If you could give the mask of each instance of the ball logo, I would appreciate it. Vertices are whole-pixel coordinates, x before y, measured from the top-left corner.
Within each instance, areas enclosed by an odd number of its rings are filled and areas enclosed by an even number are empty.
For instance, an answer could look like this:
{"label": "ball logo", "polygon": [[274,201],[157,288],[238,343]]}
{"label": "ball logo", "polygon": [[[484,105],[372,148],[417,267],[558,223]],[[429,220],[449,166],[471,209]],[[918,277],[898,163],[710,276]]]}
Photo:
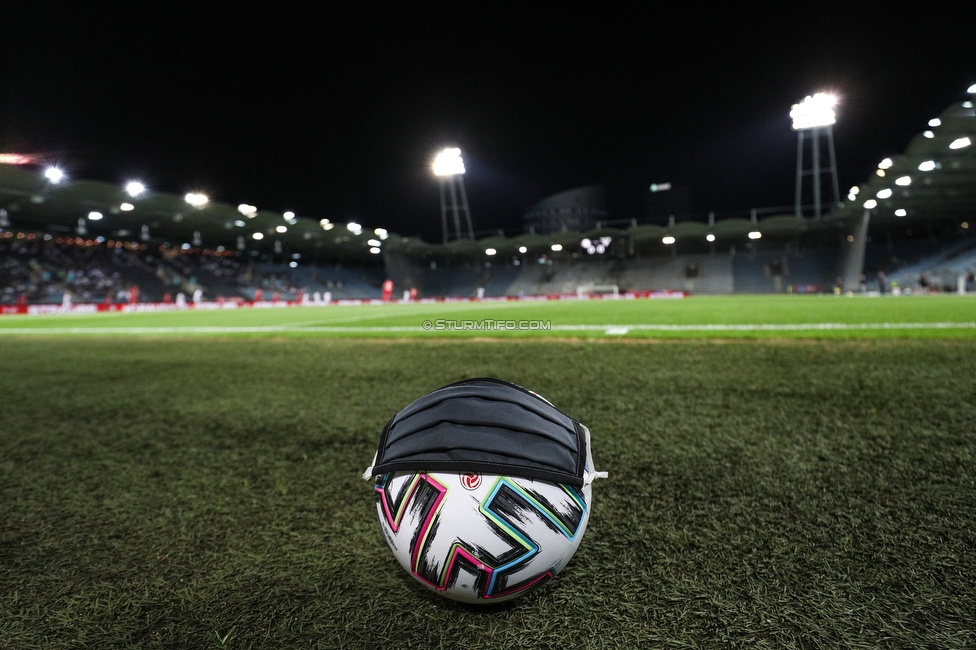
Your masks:
{"label": "ball logo", "polygon": [[481,476],[477,473],[464,473],[459,477],[463,487],[468,490],[475,490],[481,485]]}

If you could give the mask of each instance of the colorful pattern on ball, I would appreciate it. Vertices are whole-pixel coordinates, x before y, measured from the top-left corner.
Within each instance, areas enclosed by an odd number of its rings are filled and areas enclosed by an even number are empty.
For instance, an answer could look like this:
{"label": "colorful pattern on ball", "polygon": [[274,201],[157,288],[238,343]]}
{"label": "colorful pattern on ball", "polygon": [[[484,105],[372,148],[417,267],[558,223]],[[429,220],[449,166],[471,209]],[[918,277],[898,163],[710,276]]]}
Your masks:
{"label": "colorful pattern on ball", "polygon": [[550,580],[570,559],[578,546],[588,520],[589,486],[581,489],[540,481],[510,477],[484,476],[479,487],[472,491],[470,475],[446,473],[385,474],[376,481],[377,513],[384,536],[401,565],[426,586],[448,597],[466,602],[498,602],[516,597]]}

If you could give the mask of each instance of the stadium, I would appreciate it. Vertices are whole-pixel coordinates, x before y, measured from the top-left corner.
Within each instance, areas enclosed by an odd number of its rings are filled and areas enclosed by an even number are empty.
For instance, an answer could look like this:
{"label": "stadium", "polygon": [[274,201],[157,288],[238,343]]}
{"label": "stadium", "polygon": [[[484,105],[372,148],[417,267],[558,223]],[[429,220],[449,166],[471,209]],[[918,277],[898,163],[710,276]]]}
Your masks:
{"label": "stadium", "polygon": [[[0,156],[0,590],[0,647],[320,648],[971,647],[976,641],[976,262],[976,89],[974,84],[882,159],[866,178],[841,193],[833,160],[830,122],[798,125],[795,205],[694,213],[671,184],[652,185],[648,214],[615,213],[602,185],[579,185],[526,203],[519,229],[475,232],[463,183],[464,165],[440,174],[441,241],[329,214],[282,212],[148,187],[138,178],[120,184],[81,177],[30,154]],[[549,583],[511,602],[475,606],[444,599],[402,571],[377,525],[375,486],[361,477],[402,408],[442,387],[483,377],[504,379],[540,395],[592,432],[592,461],[610,476],[594,484],[586,534],[571,562]]]}

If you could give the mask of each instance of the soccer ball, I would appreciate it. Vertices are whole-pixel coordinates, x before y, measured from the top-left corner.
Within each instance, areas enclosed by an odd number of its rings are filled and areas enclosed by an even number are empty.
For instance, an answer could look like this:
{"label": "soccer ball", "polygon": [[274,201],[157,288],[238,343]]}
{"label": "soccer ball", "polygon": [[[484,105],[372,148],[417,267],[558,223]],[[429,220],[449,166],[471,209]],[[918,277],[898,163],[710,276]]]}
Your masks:
{"label": "soccer ball", "polygon": [[377,515],[383,534],[399,563],[416,579],[427,587],[451,599],[471,604],[488,604],[514,599],[548,582],[567,564],[577,550],[586,528],[591,506],[591,484],[579,488],[540,480],[475,473],[425,472],[395,472],[379,476],[375,485]]}

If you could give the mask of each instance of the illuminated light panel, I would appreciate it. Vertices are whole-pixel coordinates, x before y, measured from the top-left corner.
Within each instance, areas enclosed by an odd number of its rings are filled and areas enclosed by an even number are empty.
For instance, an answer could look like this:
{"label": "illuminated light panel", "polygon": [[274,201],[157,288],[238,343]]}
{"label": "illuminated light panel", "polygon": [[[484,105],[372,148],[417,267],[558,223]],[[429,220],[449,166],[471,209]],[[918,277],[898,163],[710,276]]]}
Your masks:
{"label": "illuminated light panel", "polygon": [[246,204],[240,204],[237,209],[243,215],[247,217],[251,218],[255,216],[257,212],[257,207],[252,205]]}
{"label": "illuminated light panel", "polygon": [[550,248],[551,248],[552,251],[557,252],[562,251],[563,248],[561,244],[552,244]]}
{"label": "illuminated light panel", "polygon": [[381,249],[376,247],[373,247],[368,250],[372,254],[379,254],[381,253]]}
{"label": "illuminated light panel", "polygon": [[456,148],[446,148],[437,154],[431,167],[435,176],[444,176],[463,175],[465,171],[464,163],[461,157],[461,149]]}
{"label": "illuminated light panel", "polygon": [[288,230],[286,226],[282,225],[280,225],[276,227],[276,232],[280,233],[284,233]]}
{"label": "illuminated light panel", "polygon": [[133,198],[141,195],[147,190],[144,184],[138,181],[129,181],[125,186],[125,190],[128,195]]}
{"label": "illuminated light panel", "polygon": [[936,163],[930,159],[929,161],[925,161],[919,164],[918,170],[925,172],[934,170],[936,167]]}
{"label": "illuminated light panel", "polygon": [[88,219],[92,221],[95,221],[100,220],[103,218],[103,214],[99,212],[95,211],[93,211],[88,214]]}
{"label": "illuminated light panel", "polygon": [[967,90],[967,93],[972,94],[976,94],[976,84],[972,84]]}
{"label": "illuminated light panel", "polygon": [[381,246],[381,241],[380,241],[376,239],[371,239],[367,241],[367,245],[374,247],[378,247]]}
{"label": "illuminated light panel", "polygon": [[493,256],[497,254],[497,250],[493,248],[488,248],[486,249],[485,250],[485,254],[489,256]]}
{"label": "illuminated light panel", "polygon": [[124,212],[128,212],[134,210],[135,206],[131,203],[125,202],[127,203],[122,203],[119,208],[120,210]]}
{"label": "illuminated light panel", "polygon": [[968,108],[973,108],[973,103],[970,101],[966,101],[962,103],[962,107],[965,108],[970,109]]}
{"label": "illuminated light panel", "polygon": [[716,238],[714,234],[710,233],[706,235],[706,241],[711,242],[715,242]]}
{"label": "illuminated light panel", "polygon": [[185,202],[195,207],[201,207],[207,204],[209,200],[207,196],[201,193],[195,193],[191,192],[191,193],[186,194],[184,198]]}
{"label": "illuminated light panel", "polygon": [[749,239],[756,240],[761,238],[763,234],[759,231],[752,231],[748,233],[748,235]]}
{"label": "illuminated light panel", "polygon": [[835,96],[825,93],[817,93],[812,96],[808,96],[801,102],[792,106],[790,113],[792,120],[792,129],[801,130],[831,125],[836,122],[836,114],[834,110],[837,100]]}
{"label": "illuminated light panel", "polygon": [[923,132],[923,136],[926,138],[930,139],[934,138],[934,134],[931,130],[927,130]]}
{"label": "illuminated light panel", "polygon": [[520,246],[518,250],[520,252],[519,253],[523,254],[527,253],[527,249],[528,250],[526,246]]}
{"label": "illuminated light panel", "polygon": [[285,211],[282,216],[286,220],[291,220],[295,219],[296,214],[292,211]]}
{"label": "illuminated light panel", "polygon": [[252,234],[252,238],[256,240],[262,240],[264,237],[263,233],[259,232],[256,232]]}
{"label": "illuminated light panel", "polygon": [[907,216],[907,211],[904,209],[899,208],[901,209],[896,209],[894,213],[896,217],[903,217]]}
{"label": "illuminated light panel", "polygon": [[864,208],[869,210],[873,209],[877,207],[877,201],[874,199],[868,199],[863,205]]}
{"label": "illuminated light panel", "polygon": [[957,139],[950,143],[949,148],[954,150],[963,148],[967,147],[971,145],[971,141],[969,137],[963,137]]}
{"label": "illuminated light panel", "polygon": [[45,170],[44,175],[52,184],[58,184],[64,179],[65,175],[61,169],[57,167],[50,167]]}
{"label": "illuminated light panel", "polygon": [[675,237],[671,236],[666,236],[662,238],[662,243],[666,245],[670,245],[675,243]]}
{"label": "illuminated light panel", "polygon": [[891,158],[884,158],[879,164],[877,168],[887,170],[892,166],[893,162]]}
{"label": "illuminated light panel", "polygon": [[884,170],[880,169],[879,169],[877,170],[876,171],[876,175],[880,177],[884,177],[886,176],[886,172]]}
{"label": "illuminated light panel", "polygon": [[376,228],[373,233],[382,240],[387,239],[389,235],[387,230],[383,228]]}
{"label": "illuminated light panel", "polygon": [[938,118],[933,118],[928,121],[928,125],[931,127],[937,127],[941,125],[941,120]]}
{"label": "illuminated light panel", "polygon": [[903,176],[895,179],[895,184],[901,186],[907,186],[911,185],[912,180],[910,176]]}
{"label": "illuminated light panel", "polygon": [[890,188],[885,188],[878,191],[876,196],[881,199],[886,199],[891,197],[893,193]]}
{"label": "illuminated light panel", "polygon": [[849,190],[849,194],[853,194],[854,195],[858,194],[860,190],[858,186],[854,186]]}
{"label": "illuminated light panel", "polygon": [[362,227],[359,223],[351,222],[347,224],[347,230],[355,234],[359,234],[362,230]]}

